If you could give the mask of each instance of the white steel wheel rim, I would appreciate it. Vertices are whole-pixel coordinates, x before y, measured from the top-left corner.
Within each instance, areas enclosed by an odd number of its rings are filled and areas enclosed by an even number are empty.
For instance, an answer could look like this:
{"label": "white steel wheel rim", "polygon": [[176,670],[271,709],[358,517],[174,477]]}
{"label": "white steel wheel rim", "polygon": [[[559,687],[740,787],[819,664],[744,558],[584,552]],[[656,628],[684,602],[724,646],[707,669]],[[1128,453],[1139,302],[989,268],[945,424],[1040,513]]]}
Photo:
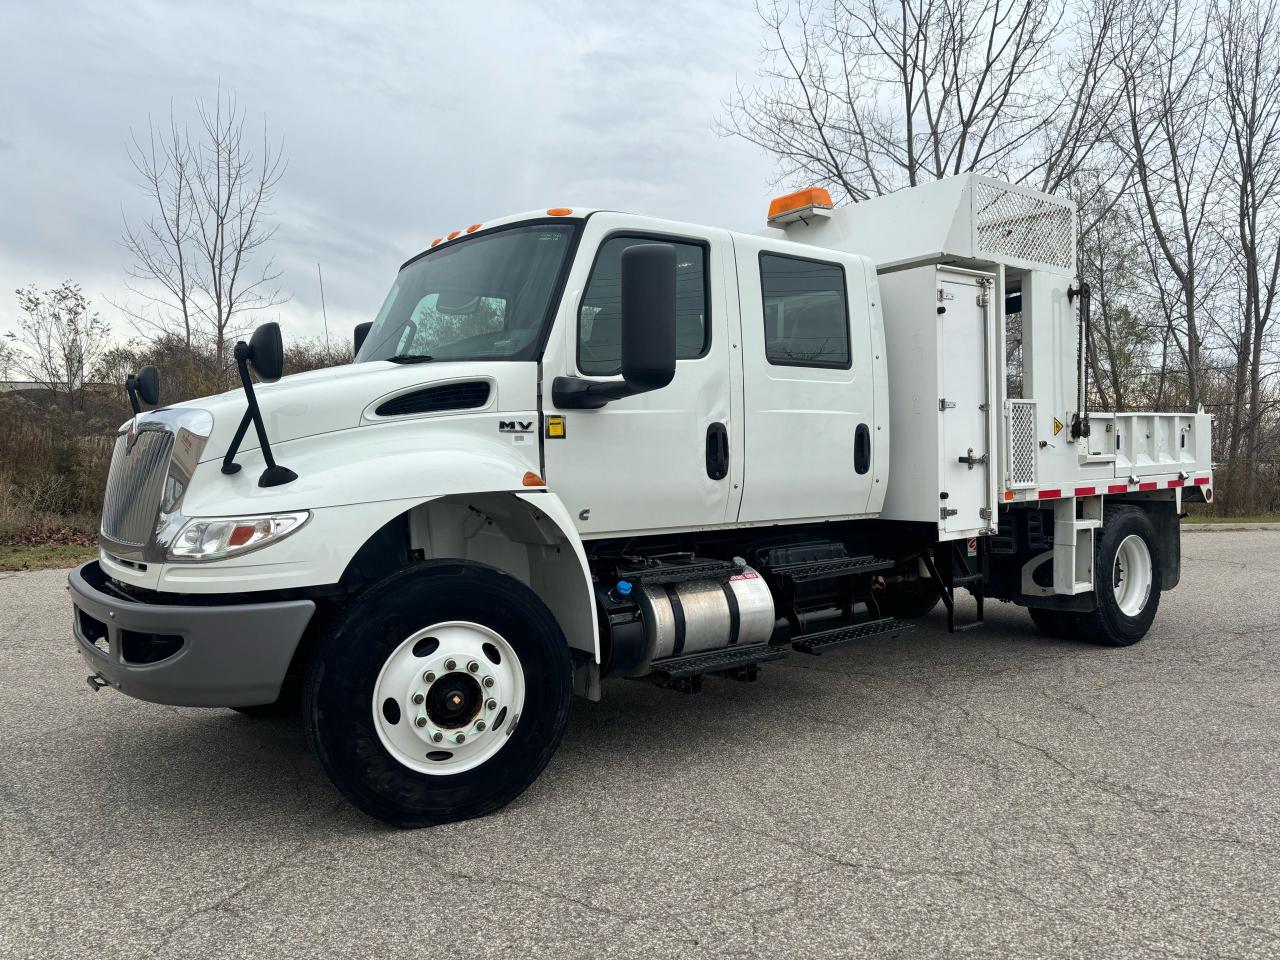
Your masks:
{"label": "white steel wheel rim", "polygon": [[525,697],[524,675],[515,651],[501,635],[481,624],[452,620],[427,627],[409,636],[388,656],[374,685],[372,709],[375,728],[384,747],[399,763],[427,775],[451,775],[470,770],[486,762],[505,745],[519,720]]}
{"label": "white steel wheel rim", "polygon": [[1146,605],[1153,583],[1153,566],[1150,552],[1145,541],[1139,535],[1131,534],[1120,543],[1114,559],[1112,580],[1114,593],[1117,604],[1122,613],[1130,617],[1138,616]]}

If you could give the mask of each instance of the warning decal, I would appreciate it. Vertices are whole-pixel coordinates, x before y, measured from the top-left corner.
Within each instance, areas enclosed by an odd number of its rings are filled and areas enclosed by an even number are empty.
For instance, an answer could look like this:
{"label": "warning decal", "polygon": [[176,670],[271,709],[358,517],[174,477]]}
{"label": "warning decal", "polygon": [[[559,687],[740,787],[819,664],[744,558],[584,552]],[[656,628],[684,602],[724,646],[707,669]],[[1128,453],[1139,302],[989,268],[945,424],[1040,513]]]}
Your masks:
{"label": "warning decal", "polygon": [[1053,435],[1055,436],[1064,428],[1064,423],[1054,416],[1053,425]]}

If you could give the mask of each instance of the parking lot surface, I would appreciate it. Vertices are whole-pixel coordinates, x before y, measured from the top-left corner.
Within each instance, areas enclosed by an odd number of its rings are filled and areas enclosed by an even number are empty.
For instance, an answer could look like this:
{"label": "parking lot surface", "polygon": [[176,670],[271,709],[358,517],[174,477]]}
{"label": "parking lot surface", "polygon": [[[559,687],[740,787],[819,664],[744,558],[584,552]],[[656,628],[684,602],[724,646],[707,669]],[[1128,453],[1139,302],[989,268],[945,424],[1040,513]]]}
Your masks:
{"label": "parking lot surface", "polygon": [[172,709],[90,690],[70,636],[63,572],[0,575],[0,957],[63,957],[783,957],[1278,957],[1280,944],[1280,531],[1186,534],[1182,586],[1165,596],[1152,634],[1135,648],[1101,649],[1039,637],[1022,609],[990,603],[986,630],[950,637],[938,612],[902,637],[769,665],[754,686],[710,679],[700,697],[626,681],[607,683],[604,703],[576,703],[564,745],[538,783],[508,808],[484,820],[407,833],[384,828],[347,806],[310,756],[299,721],[249,719],[228,710]]}

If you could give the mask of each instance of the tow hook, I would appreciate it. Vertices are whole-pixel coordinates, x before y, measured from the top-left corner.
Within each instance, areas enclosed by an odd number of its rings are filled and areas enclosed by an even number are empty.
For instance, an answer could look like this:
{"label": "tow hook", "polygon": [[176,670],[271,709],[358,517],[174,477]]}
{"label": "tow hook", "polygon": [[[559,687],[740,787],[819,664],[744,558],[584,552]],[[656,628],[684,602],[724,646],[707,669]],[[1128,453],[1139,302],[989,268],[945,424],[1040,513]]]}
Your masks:
{"label": "tow hook", "polygon": [[86,677],[86,681],[91,688],[95,691],[111,686],[109,681],[100,674],[94,674]]}

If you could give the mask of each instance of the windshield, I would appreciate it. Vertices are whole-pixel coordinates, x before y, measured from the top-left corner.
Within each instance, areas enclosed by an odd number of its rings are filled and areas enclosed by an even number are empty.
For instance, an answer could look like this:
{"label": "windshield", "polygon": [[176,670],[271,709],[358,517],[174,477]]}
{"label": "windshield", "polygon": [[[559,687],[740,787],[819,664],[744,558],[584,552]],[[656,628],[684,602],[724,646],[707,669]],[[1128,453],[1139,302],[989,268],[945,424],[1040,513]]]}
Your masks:
{"label": "windshield", "polygon": [[355,361],[387,360],[414,362],[461,360],[535,360],[555,289],[577,227],[569,224],[543,224],[508,229],[445,245],[415,260],[401,270]]}

